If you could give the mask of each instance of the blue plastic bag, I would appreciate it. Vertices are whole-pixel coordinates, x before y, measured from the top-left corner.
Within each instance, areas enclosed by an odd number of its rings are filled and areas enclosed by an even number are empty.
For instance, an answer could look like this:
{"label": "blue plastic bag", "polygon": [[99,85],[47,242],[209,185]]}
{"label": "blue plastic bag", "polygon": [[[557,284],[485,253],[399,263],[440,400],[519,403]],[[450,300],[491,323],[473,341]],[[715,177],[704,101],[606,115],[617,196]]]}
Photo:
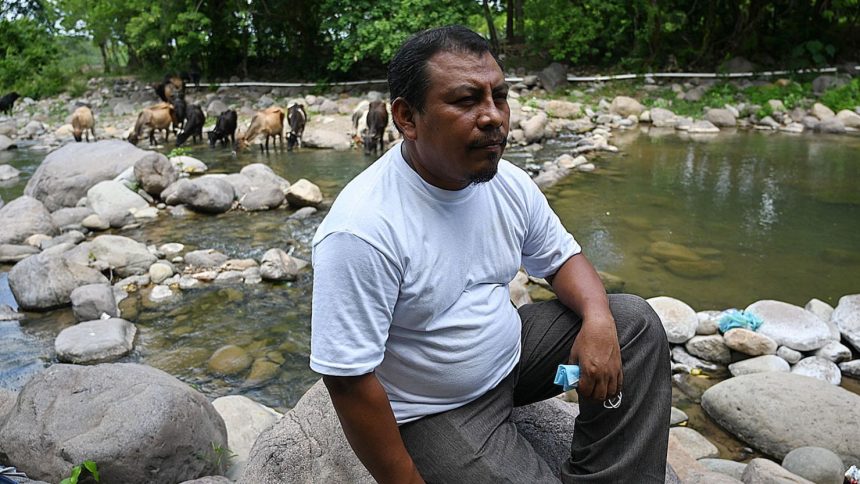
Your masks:
{"label": "blue plastic bag", "polygon": [[752,331],[756,331],[763,323],[762,319],[756,315],[750,312],[743,311],[736,309],[731,309],[724,311],[719,321],[719,328],[721,333],[725,333],[731,329],[740,328]]}
{"label": "blue plastic bag", "polygon": [[565,392],[577,387],[580,376],[580,369],[578,365],[559,365],[554,382],[557,385],[561,385]]}

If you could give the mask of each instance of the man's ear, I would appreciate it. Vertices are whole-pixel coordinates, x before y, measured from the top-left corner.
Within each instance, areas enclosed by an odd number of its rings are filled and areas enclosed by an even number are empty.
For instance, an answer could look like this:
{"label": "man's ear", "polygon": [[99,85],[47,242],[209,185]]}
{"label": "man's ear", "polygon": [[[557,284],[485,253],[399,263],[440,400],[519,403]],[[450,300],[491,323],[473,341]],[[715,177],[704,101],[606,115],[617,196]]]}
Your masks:
{"label": "man's ear", "polygon": [[397,97],[392,103],[391,108],[393,120],[405,139],[414,141],[417,137],[416,124],[416,113],[406,100],[401,97]]}

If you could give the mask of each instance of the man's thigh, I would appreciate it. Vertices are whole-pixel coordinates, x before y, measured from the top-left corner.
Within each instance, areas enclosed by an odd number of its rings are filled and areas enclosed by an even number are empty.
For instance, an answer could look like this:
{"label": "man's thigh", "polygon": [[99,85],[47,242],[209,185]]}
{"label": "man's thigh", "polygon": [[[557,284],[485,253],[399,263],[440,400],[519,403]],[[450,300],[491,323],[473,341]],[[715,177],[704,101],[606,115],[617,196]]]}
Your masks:
{"label": "man's thigh", "polygon": [[510,417],[513,401],[513,387],[516,376],[514,372],[495,388],[478,399],[460,408],[428,417],[400,426],[401,437],[425,482],[438,484],[455,483],[512,483],[559,484],[559,480],[526,440],[518,432]]}

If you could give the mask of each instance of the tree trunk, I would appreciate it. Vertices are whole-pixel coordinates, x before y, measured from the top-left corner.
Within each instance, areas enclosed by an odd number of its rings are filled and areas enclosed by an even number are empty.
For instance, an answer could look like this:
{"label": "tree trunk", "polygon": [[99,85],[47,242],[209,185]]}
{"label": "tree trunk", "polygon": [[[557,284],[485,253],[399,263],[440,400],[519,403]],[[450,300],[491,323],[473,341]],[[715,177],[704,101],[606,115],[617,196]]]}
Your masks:
{"label": "tree trunk", "polygon": [[102,41],[98,43],[103,62],[103,69],[104,73],[110,73],[110,65],[107,51],[106,46],[106,41]]}
{"label": "tree trunk", "polygon": [[524,17],[523,8],[524,0],[513,0],[516,6],[515,18],[516,24],[516,37],[517,42],[524,42],[525,38]]}
{"label": "tree trunk", "polygon": [[492,14],[490,10],[488,0],[483,0],[483,10],[484,14],[487,24],[490,36],[490,43],[493,51],[498,53],[499,49],[499,42],[497,32],[494,23]]}

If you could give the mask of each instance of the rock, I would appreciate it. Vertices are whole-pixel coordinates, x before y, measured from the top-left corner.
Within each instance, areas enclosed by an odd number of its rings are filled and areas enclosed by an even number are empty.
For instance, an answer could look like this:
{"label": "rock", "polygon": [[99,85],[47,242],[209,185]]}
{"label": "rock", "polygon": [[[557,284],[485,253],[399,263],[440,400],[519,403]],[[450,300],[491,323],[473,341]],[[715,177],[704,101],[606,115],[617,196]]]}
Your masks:
{"label": "rock", "polygon": [[647,254],[661,261],[700,261],[702,257],[692,250],[682,245],[663,241],[652,242],[647,251]]}
{"label": "rock", "polygon": [[184,244],[178,243],[167,243],[158,247],[158,251],[162,253],[166,258],[171,258],[179,255],[185,248]]}
{"label": "rock", "polygon": [[183,173],[194,174],[201,174],[208,171],[208,166],[203,162],[195,158],[187,156],[177,156],[169,159],[169,160],[176,170]]}
{"label": "rock", "polygon": [[546,91],[551,93],[567,85],[567,68],[563,65],[554,61],[547,67],[541,70],[537,75],[540,80],[542,86]]}
{"label": "rock", "polygon": [[6,244],[0,244],[0,263],[16,263],[32,255],[37,254],[40,252],[39,248],[28,245]]}
{"label": "rock", "polygon": [[545,109],[548,115],[554,117],[572,119],[582,117],[582,108],[581,104],[560,100],[550,100],[546,105]]}
{"label": "rock", "polygon": [[831,341],[823,347],[817,350],[814,354],[814,356],[822,358],[832,362],[837,363],[850,360],[852,355],[850,349],[836,341]]}
{"label": "rock", "polygon": [[689,419],[686,413],[675,407],[672,407],[670,417],[670,425],[677,425],[687,421]]}
{"label": "rock", "polygon": [[670,260],[666,262],[666,268],[674,274],[683,277],[693,279],[699,279],[715,277],[721,275],[725,272],[725,266],[721,261],[709,260],[698,260],[694,261],[678,260]]}
{"label": "rock", "polygon": [[14,407],[16,403],[17,397],[17,392],[16,392],[0,387],[0,421],[2,421],[6,416]]}
{"label": "rock", "polygon": [[819,447],[801,447],[793,450],[786,455],[782,462],[782,467],[796,475],[818,484],[842,484],[844,472],[846,467],[839,456],[827,449]]}
{"label": "rock", "polygon": [[33,376],[21,391],[16,405],[0,428],[0,454],[8,455],[8,462],[32,478],[58,482],[69,474],[71,467],[89,459],[97,461],[101,482],[178,482],[202,476],[221,473],[212,448],[226,448],[227,437],[224,423],[206,398],[175,378],[157,369],[135,364],[105,364],[90,366],[56,364]]}
{"label": "rock", "polygon": [[537,143],[539,142],[544,138],[548,119],[547,115],[543,112],[539,112],[526,121],[521,123],[521,126],[526,144]]}
{"label": "rock", "polygon": [[270,185],[252,191],[240,199],[240,204],[246,211],[253,211],[270,210],[279,207],[285,200],[284,192],[278,186]]}
{"label": "rock", "polygon": [[694,429],[685,427],[674,427],[670,429],[670,434],[676,438],[688,454],[689,454],[695,459],[710,457],[719,457],[719,451],[716,446],[707,440],[707,439]]}
{"label": "rock", "polygon": [[[670,433],[668,440],[667,459],[667,464],[675,472],[682,482],[687,483],[690,478],[698,474],[706,472],[706,468],[690,455],[676,437],[676,436]],[[667,483],[668,481],[668,473],[667,475]]]}
{"label": "rock", "polygon": [[766,484],[814,484],[809,481],[788,471],[775,462],[761,458],[757,458],[750,461],[745,470],[741,480],[745,483]]}
{"label": "rock", "polygon": [[860,128],[860,114],[846,109],[843,109],[836,114],[836,118],[843,123],[844,126],[850,128]]}
{"label": "rock", "polygon": [[114,116],[118,117],[133,114],[135,110],[134,106],[130,103],[125,101],[119,101],[113,106],[112,111]]}
{"label": "rock", "polygon": [[[322,382],[318,381],[284,417],[264,431],[257,439],[252,449],[244,472],[238,482],[314,482],[370,484],[374,481],[351,449],[344,435],[328,394]],[[569,457],[569,448],[573,433],[573,423],[579,407],[554,398],[537,403],[513,409],[512,419],[519,431],[554,470],[558,470],[563,460]]]}
{"label": "rock", "polygon": [[698,369],[711,372],[726,368],[724,366],[714,363],[706,362],[688,354],[682,346],[673,346],[671,352],[672,360],[691,369]]}
{"label": "rock", "polygon": [[152,152],[139,149],[127,142],[119,140],[106,140],[93,143],[70,143],[49,154],[40,165],[27,184],[24,193],[41,201],[50,212],[65,207],[74,207],[87,191],[101,181],[112,180],[125,170],[133,166],[141,158],[151,156]]}
{"label": "rock", "polygon": [[737,123],[736,117],[732,112],[727,109],[719,108],[714,109],[709,109],[705,114],[704,118],[717,127],[735,127]]}
{"label": "rock", "polygon": [[2,164],[0,167],[0,182],[11,180],[16,178],[20,175],[20,171],[16,169],[10,165],[6,164]]}
{"label": "rock", "polygon": [[227,431],[228,447],[234,455],[228,476],[236,480],[241,474],[248,459],[252,446],[259,435],[283,416],[279,413],[268,407],[255,402],[247,397],[235,395],[216,398],[212,404],[224,421]]}
{"label": "rock", "polygon": [[73,311],[77,321],[90,321],[100,319],[104,313],[113,318],[119,317],[119,311],[112,287],[108,284],[88,284],[76,288],[71,292],[70,297]]}
{"label": "rock", "polygon": [[646,300],[660,317],[670,343],[680,344],[684,343],[695,335],[698,324],[698,319],[694,310],[684,302],[670,297],[661,296]]}
{"label": "rock", "polygon": [[830,449],[846,462],[857,462],[860,449],[856,444],[855,436],[860,435],[860,396],[828,383],[796,374],[771,372],[740,376],[723,381],[706,390],[702,399],[702,405],[708,415],[729,432],[745,441],[753,447],[767,454],[781,459],[793,449],[805,446],[817,446]]}
{"label": "rock", "polygon": [[766,372],[790,372],[790,365],[780,357],[773,355],[764,355],[740,361],[729,365],[728,369],[733,376],[738,376]]}
{"label": "rock", "polygon": [[719,331],[719,318],[722,312],[718,311],[701,311],[697,313],[698,323],[696,331],[696,334],[701,335],[708,335],[717,334]]}
{"label": "rock", "polygon": [[195,179],[182,179],[168,187],[161,195],[165,202],[172,205],[183,204],[197,211],[205,213],[222,213],[231,209],[234,197],[234,192],[231,184],[219,176],[206,175]]}
{"label": "rock", "polygon": [[153,284],[159,284],[174,275],[174,269],[168,262],[157,262],[149,266],[148,273]]}
{"label": "rock", "polygon": [[803,357],[802,353],[792,349],[785,346],[780,346],[777,350],[776,355],[788,362],[790,364],[794,364],[798,362]]}
{"label": "rock", "polygon": [[704,458],[699,460],[700,465],[701,464],[711,471],[726,475],[740,481],[747,464],[724,459],[712,458]]}
{"label": "rock", "polygon": [[837,365],[833,362],[829,360],[815,356],[802,359],[795,365],[791,368],[791,373],[810,377],[836,385],[841,384],[841,373]]}
{"label": "rock", "polygon": [[149,207],[148,202],[135,192],[131,190],[121,183],[116,181],[101,181],[87,191],[87,204],[100,218],[108,222],[111,227],[121,227],[128,224],[133,217],[130,210]]}
{"label": "rock", "polygon": [[842,134],[846,132],[845,126],[842,121],[835,117],[834,117],[823,120],[815,126],[815,130],[823,133],[838,134]]}
{"label": "rock", "polygon": [[110,224],[99,216],[95,214],[93,214],[86,217],[82,220],[81,225],[86,228],[92,230],[105,230],[110,228]]}
{"label": "rock", "polygon": [[210,102],[206,108],[206,113],[207,117],[216,118],[223,112],[229,110],[229,108],[223,101],[216,99]]}
{"label": "rock", "polygon": [[817,96],[819,96],[829,89],[843,85],[847,83],[846,79],[832,75],[822,75],[815,78],[812,82],[813,93]]}
{"label": "rock", "polygon": [[286,192],[286,199],[290,206],[296,208],[311,206],[317,207],[322,203],[323,199],[322,193],[318,186],[305,179],[300,179],[290,186]]}
{"label": "rock", "polygon": [[678,118],[672,111],[662,108],[652,108],[650,111],[651,124],[655,127],[675,127],[678,122]]}
{"label": "rock", "polygon": [[153,196],[157,196],[178,179],[178,173],[174,165],[163,155],[159,153],[151,153],[151,154],[138,160],[134,165],[134,177],[139,182],[142,189],[147,193]]}
{"label": "rock", "polygon": [[772,355],[776,354],[778,345],[774,340],[766,336],[747,329],[740,328],[736,328],[730,330],[723,335],[724,341],[727,347],[738,352],[751,356]]}
{"label": "rock", "polygon": [[831,305],[813,297],[806,305],[804,309],[814,314],[827,324],[831,332],[831,336],[833,340],[838,341],[841,339],[841,334],[837,326],[830,320],[834,309]]}
{"label": "rock", "polygon": [[831,320],[836,326],[844,337],[856,350],[860,351],[860,294],[841,296],[836,309],[832,312]]}
{"label": "rock", "polygon": [[343,132],[325,129],[317,127],[306,130],[303,135],[302,142],[303,146],[311,148],[329,149],[333,149],[337,151],[347,151],[351,149],[352,141],[350,137],[347,133]]}
{"label": "rock", "polygon": [[631,115],[637,116],[641,115],[645,108],[635,99],[624,96],[616,96],[613,100],[610,106],[610,113],[616,114],[623,117],[627,117]]}
{"label": "rock", "polygon": [[248,388],[258,386],[277,376],[277,375],[280,370],[280,365],[265,358],[257,358],[252,363],[250,371],[243,384],[244,387]]}
{"label": "rock", "polygon": [[0,134],[0,151],[4,151],[17,148],[17,144],[11,139],[7,136],[3,134]]}
{"label": "rock", "polygon": [[91,241],[82,243],[69,251],[68,258],[72,261],[82,265],[88,265],[102,271],[111,270],[116,276],[123,277],[147,273],[149,268],[157,259],[147,248],[144,244],[127,237],[115,235],[99,235]]}
{"label": "rock", "polygon": [[8,282],[15,299],[22,309],[29,310],[46,310],[69,304],[71,300],[71,292],[77,287],[89,284],[109,284],[108,280],[100,272],[85,265],[76,263],[68,258],[65,251],[69,246],[57,246],[38,254],[27,258],[17,263],[10,271],[8,277]]}
{"label": "rock", "polygon": [[251,366],[253,360],[249,354],[243,348],[233,345],[226,345],[215,351],[210,358],[207,364],[208,369],[211,373],[228,376],[237,374],[243,372]]}
{"label": "rock", "polygon": [[88,364],[101,363],[113,361],[127,354],[132,350],[134,338],[136,334],[136,327],[131,323],[125,320],[117,318],[110,319],[86,321],[62,330],[55,340],[55,350],[59,361],[77,364]]}
{"label": "rock", "polygon": [[299,270],[296,260],[281,249],[274,248],[267,251],[262,258],[260,267],[261,275],[264,280],[280,281],[289,280],[295,280]]}
{"label": "rock", "polygon": [[244,167],[240,170],[240,174],[246,176],[251,182],[254,187],[261,187],[269,185],[274,185],[285,191],[289,188],[290,184],[287,180],[278,175],[268,166],[261,163],[254,163]]}
{"label": "rock", "polygon": [[826,324],[813,314],[799,307],[783,302],[771,300],[762,300],[752,304],[745,309],[746,312],[752,312],[763,320],[763,324],[757,329],[758,333],[768,336],[781,345],[787,346],[798,351],[809,351],[817,349],[825,345],[830,339],[830,331]]}
{"label": "rock", "polygon": [[51,214],[52,221],[56,227],[61,228],[74,225],[81,225],[84,219],[94,213],[89,207],[72,207],[70,208],[63,208],[56,211]]}
{"label": "rock", "polygon": [[694,121],[690,127],[688,131],[692,134],[712,134],[719,133],[720,129],[711,122],[707,120],[702,120],[698,121]]}
{"label": "rock", "polygon": [[767,101],[767,103],[773,113],[784,113],[788,111],[782,101],[777,99],[772,99]]}
{"label": "rock", "polygon": [[721,335],[697,336],[694,336],[685,343],[685,347],[688,352],[693,355],[708,361],[724,364],[730,363],[731,359],[731,355],[729,347],[725,344]]}
{"label": "rock", "polygon": [[153,302],[159,302],[171,299],[176,295],[170,287],[162,284],[163,285],[155,285],[151,290],[149,294],[148,299]]}
{"label": "rock", "polygon": [[856,359],[851,361],[841,363],[838,365],[842,373],[856,379],[860,379],[860,359]]}
{"label": "rock", "polygon": [[234,283],[239,283],[243,282],[243,271],[225,271],[217,274],[214,281],[221,283],[225,283],[229,284]]}
{"label": "rock", "polygon": [[56,235],[59,231],[54,224],[49,211],[39,200],[26,195],[17,198],[0,208],[0,227],[4,227],[0,234],[0,244],[19,244],[25,241],[30,235],[37,234]]}
{"label": "rock", "polygon": [[820,103],[815,103],[810,111],[812,115],[822,121],[835,117],[835,113],[831,109],[824,105]]}
{"label": "rock", "polygon": [[771,116],[766,116],[760,120],[756,123],[756,127],[762,127],[771,129],[776,130],[780,128],[780,124],[774,120]]}
{"label": "rock", "polygon": [[[233,481],[226,477],[222,476],[208,476],[197,479],[185,481],[179,484],[231,484]],[[234,468],[231,465],[230,469]]]}
{"label": "rock", "polygon": [[205,269],[218,267],[230,258],[226,255],[213,249],[204,249],[190,252],[185,255],[184,260],[187,265],[192,267]]}

